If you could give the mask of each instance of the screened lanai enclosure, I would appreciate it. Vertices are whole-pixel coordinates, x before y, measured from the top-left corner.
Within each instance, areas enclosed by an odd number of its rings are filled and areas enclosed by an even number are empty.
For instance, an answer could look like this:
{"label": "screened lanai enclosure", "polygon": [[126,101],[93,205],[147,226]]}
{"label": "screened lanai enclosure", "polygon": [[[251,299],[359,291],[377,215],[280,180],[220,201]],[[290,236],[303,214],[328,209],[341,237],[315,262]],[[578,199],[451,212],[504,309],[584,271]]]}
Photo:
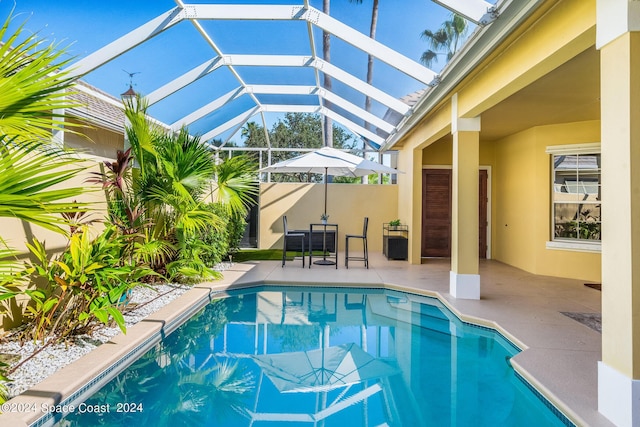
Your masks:
{"label": "screened lanai enclosure", "polygon": [[[123,95],[138,93],[144,96],[149,105],[149,114],[174,131],[186,125],[191,133],[199,135],[219,151],[251,150],[259,152],[260,168],[271,164],[271,153],[276,150],[298,154],[306,148],[270,140],[269,130],[285,113],[305,113],[317,115],[322,121],[322,144],[332,146],[334,125],[346,134],[351,142],[349,147],[359,152],[374,152],[373,160],[382,161],[391,140],[411,114],[419,97],[441,82],[438,73],[422,65],[402,40],[402,21],[395,22],[393,28],[381,29],[376,40],[369,13],[362,10],[366,5],[353,4],[354,12],[335,17],[329,15],[329,1],[275,1],[271,4],[201,2],[189,4],[176,0],[174,5],[167,1],[165,10],[94,52],[81,57],[70,66],[72,74],[88,82],[108,76],[114,83],[114,88],[100,88],[114,93],[116,82],[129,81],[129,90]],[[488,24],[499,15],[492,3],[479,0],[447,0],[439,2],[443,20],[453,12],[468,18],[471,26]],[[261,132],[260,143],[250,146],[237,141],[247,138],[252,131]],[[395,13],[413,13],[408,9],[404,11],[396,9]]]}

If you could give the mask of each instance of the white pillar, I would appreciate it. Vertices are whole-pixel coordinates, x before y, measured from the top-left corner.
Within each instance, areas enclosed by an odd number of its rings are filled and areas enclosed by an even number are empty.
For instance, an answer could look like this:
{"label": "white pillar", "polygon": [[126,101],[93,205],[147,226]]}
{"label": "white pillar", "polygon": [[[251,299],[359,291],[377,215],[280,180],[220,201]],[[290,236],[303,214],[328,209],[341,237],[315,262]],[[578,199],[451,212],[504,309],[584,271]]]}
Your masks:
{"label": "white pillar", "polygon": [[478,246],[479,233],[478,228],[479,142],[480,118],[462,118],[458,117],[457,93],[452,98],[452,124],[453,146],[452,173],[452,213],[450,294],[456,298],[465,299],[480,299],[479,251]]}
{"label": "white pillar", "polygon": [[640,128],[637,123],[640,112],[640,2],[624,0],[597,0],[597,47],[600,51],[601,65],[601,112],[602,188],[603,197],[602,214],[602,360],[598,365],[598,410],[618,427],[640,426],[640,229]]}

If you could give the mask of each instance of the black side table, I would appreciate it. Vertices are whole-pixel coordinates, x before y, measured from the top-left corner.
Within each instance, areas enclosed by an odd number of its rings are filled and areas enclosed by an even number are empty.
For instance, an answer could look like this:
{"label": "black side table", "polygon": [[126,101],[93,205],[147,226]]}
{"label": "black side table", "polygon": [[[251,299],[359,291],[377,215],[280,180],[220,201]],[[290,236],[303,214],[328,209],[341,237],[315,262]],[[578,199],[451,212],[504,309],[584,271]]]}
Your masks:
{"label": "black side table", "polygon": [[402,225],[394,226],[384,222],[383,227],[383,254],[389,259],[404,260],[408,259],[408,225]]}

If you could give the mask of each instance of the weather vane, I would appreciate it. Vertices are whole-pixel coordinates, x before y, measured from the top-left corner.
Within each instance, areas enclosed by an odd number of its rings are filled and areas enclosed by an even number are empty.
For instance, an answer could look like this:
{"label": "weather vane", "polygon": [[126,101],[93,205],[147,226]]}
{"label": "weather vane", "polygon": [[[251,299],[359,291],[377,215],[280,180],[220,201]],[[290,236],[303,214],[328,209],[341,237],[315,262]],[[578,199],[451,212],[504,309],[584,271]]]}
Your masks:
{"label": "weather vane", "polygon": [[135,97],[136,93],[133,89],[133,76],[140,73],[141,72],[129,72],[123,69],[123,71],[129,75],[130,82],[129,83],[129,88],[125,93],[121,94],[122,99],[126,98]]}
{"label": "weather vane", "polygon": [[129,81],[130,87],[131,89],[133,85],[133,76],[137,75],[135,74],[139,74],[142,72],[128,72],[128,71],[123,69],[124,72],[129,75],[130,83]]}

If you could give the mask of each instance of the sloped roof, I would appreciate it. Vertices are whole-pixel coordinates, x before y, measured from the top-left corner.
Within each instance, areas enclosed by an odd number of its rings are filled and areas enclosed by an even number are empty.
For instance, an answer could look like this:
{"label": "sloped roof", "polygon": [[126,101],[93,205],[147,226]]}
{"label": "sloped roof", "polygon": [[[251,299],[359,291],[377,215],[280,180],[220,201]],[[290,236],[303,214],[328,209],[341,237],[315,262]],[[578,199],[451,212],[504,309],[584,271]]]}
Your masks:
{"label": "sloped roof", "polygon": [[81,81],[77,81],[76,86],[77,91],[70,96],[73,101],[77,101],[83,105],[69,110],[70,115],[84,120],[93,125],[120,133],[124,133],[124,128],[125,118],[122,106],[122,102],[116,98],[85,82]]}

